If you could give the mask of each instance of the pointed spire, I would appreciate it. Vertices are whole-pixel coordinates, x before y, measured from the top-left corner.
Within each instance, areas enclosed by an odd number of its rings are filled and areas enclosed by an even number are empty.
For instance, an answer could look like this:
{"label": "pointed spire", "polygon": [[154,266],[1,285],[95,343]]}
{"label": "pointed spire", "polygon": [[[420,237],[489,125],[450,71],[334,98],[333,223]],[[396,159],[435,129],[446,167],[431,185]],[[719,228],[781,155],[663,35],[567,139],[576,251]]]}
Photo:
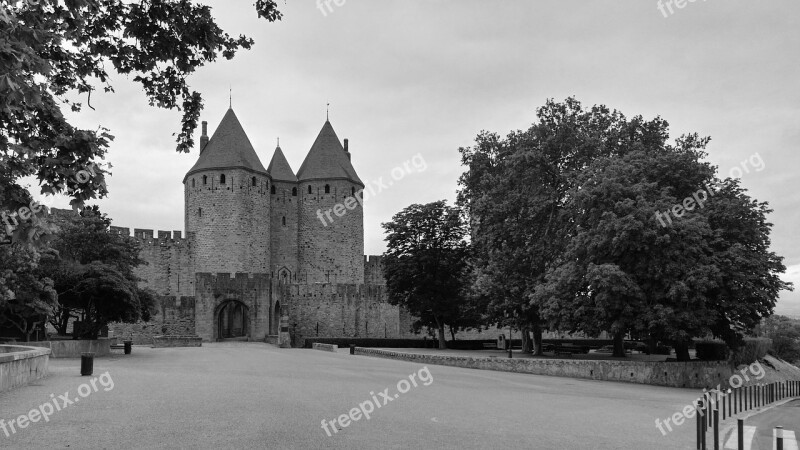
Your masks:
{"label": "pointed spire", "polygon": [[229,108],[213,135],[203,149],[196,163],[188,173],[187,177],[193,173],[206,170],[213,170],[239,168],[258,173],[267,173],[259,159],[243,128],[233,110]]}
{"label": "pointed spire", "polygon": [[347,179],[357,184],[364,185],[356,173],[343,147],[330,122],[327,120],[297,173],[297,177],[299,181],[318,179]]}
{"label": "pointed spire", "polygon": [[284,155],[279,145],[275,150],[272,158],[267,169],[268,174],[272,177],[273,181],[297,182],[297,178],[294,173]]}

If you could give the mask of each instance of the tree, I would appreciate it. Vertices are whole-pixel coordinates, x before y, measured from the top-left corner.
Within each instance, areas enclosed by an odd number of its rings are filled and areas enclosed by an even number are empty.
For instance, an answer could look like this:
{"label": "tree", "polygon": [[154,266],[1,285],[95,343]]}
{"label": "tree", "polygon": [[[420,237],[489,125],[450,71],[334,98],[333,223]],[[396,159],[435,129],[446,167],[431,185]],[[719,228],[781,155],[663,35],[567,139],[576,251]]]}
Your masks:
{"label": "tree", "polygon": [[38,330],[42,329],[56,304],[56,293],[53,287],[53,281],[42,273],[38,266],[40,255],[38,250],[25,246],[1,246],[0,251],[0,327],[10,326],[24,336],[26,341],[30,341],[31,335]]}
{"label": "tree", "polygon": [[[615,336],[615,355],[624,356],[623,341],[625,334],[672,342],[681,359],[688,359],[688,344],[692,337],[713,333],[735,347],[741,342],[741,334],[772,311],[778,291],[792,287],[777,276],[785,270],[780,257],[769,251],[768,204],[752,201],[734,180],[717,180],[714,167],[702,160],[709,139],[687,134],[669,145],[668,123],[659,117],[646,122],[640,115],[630,119],[601,105],[586,109],[573,97],[560,104],[550,100],[537,111],[538,122],[526,131],[511,132],[505,139],[490,133],[479,134],[475,147],[459,149],[468,171],[460,178],[459,201],[469,216],[476,277],[472,287],[476,298],[483,298],[487,318],[501,324],[517,323],[526,338],[526,329],[534,330],[534,341],[541,340],[540,326],[595,335],[607,330]],[[673,221],[669,211],[706,189],[704,205]]]}
{"label": "tree", "polygon": [[[574,227],[565,211],[569,192],[574,186],[576,176],[596,157],[615,152],[625,117],[601,105],[585,111],[575,98],[568,98],[562,104],[551,100],[537,110],[538,121],[527,130],[511,132],[506,138],[484,132],[477,136],[475,146],[459,149],[467,170],[459,180],[458,204],[464,208],[469,219],[475,274],[472,298],[482,303],[487,322],[516,327],[522,330],[524,351],[529,351],[532,343],[536,354],[541,354],[541,338],[544,321],[540,313],[540,305],[531,301],[546,272],[565,248]],[[533,331],[533,344],[527,337]]]}
{"label": "tree", "polygon": [[771,350],[774,355],[784,360],[794,364],[800,363],[800,320],[790,318],[785,316],[778,315],[774,315],[765,319],[756,329],[757,334],[768,338],[772,340]]}
{"label": "tree", "polygon": [[[751,200],[735,179],[720,180],[715,177],[715,169],[703,160],[708,139],[690,135],[679,138],[674,146],[666,144],[666,123],[659,121],[643,122],[637,118],[631,122],[632,137],[614,155],[596,159],[579,177],[566,208],[576,226],[567,249],[546,277],[546,282],[533,298],[543,306],[543,314],[554,326],[595,335],[606,329],[615,336],[615,356],[624,356],[623,338],[626,333],[670,342],[675,348],[679,360],[689,360],[688,347],[693,337],[713,334],[735,348],[741,345],[744,333],[772,312],[779,292],[792,287],[778,278],[785,270],[780,257],[769,251],[768,205]],[[679,214],[675,214],[675,205],[682,205]]]}
{"label": "tree", "polygon": [[155,301],[153,294],[137,287],[139,279],[134,272],[135,267],[145,263],[139,256],[140,247],[138,242],[130,237],[112,233],[108,230],[112,221],[95,206],[84,210],[79,214],[69,214],[60,221],[60,230],[53,242],[53,247],[57,252],[57,256],[46,260],[43,265],[54,279],[54,286],[58,294],[58,308],[50,322],[60,334],[65,334],[70,319],[80,319],[84,327],[77,337],[96,338],[102,328],[110,322],[135,322],[139,320],[148,320]]}
{"label": "tree", "polygon": [[466,326],[464,320],[466,316],[462,310],[464,290],[467,284],[468,266],[467,262],[468,246],[465,237],[467,231],[459,208],[447,206],[446,201],[439,201],[423,205],[413,204],[393,216],[392,221],[382,225],[386,232],[387,249],[383,256],[384,271],[389,303],[403,307],[418,318],[414,328],[433,327],[438,331],[439,348],[446,349],[445,326]]}
{"label": "tree", "polygon": [[[106,129],[83,130],[71,125],[62,113],[62,105],[78,112],[84,105],[74,98],[85,96],[85,105],[91,107],[91,93],[100,88],[107,92],[114,91],[109,79],[113,72],[130,77],[142,86],[151,105],[163,108],[182,110],[181,129],[177,136],[177,151],[187,152],[195,145],[192,138],[202,106],[201,94],[190,89],[187,79],[196,69],[222,56],[230,60],[239,49],[250,49],[254,42],[245,36],[231,37],[217,26],[207,5],[193,5],[189,0],[153,0],[143,1],[103,0],[28,0],[5,2],[0,10],[0,210],[12,214],[30,203],[30,194],[19,182],[20,177],[37,176],[43,194],[61,193],[70,196],[73,207],[81,208],[86,200],[107,195],[105,180],[109,167],[99,164],[108,150],[113,137]],[[258,15],[271,22],[282,19],[274,0],[256,0],[255,5]],[[84,178],[75,175],[88,167],[92,167],[91,176]],[[30,233],[14,237],[30,240]]]}

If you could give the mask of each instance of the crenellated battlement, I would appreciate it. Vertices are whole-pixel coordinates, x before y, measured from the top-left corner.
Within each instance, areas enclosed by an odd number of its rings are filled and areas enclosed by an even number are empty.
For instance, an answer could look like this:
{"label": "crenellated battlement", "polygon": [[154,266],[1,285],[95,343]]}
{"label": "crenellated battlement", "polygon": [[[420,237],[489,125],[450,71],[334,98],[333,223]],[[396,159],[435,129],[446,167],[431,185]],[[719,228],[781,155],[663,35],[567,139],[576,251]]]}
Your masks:
{"label": "crenellated battlement", "polygon": [[167,244],[180,245],[186,245],[194,239],[194,232],[189,232],[184,238],[182,231],[168,231],[158,230],[154,237],[154,229],[144,229],[134,228],[132,237],[130,232],[130,228],[124,227],[110,226],[110,232],[114,234],[122,235],[131,237],[143,243],[151,245],[163,245]]}
{"label": "crenellated battlement", "polygon": [[242,272],[230,273],[225,272],[211,273],[205,273],[197,272],[196,275],[197,279],[209,282],[234,279],[239,280],[255,280],[268,282],[272,280],[271,274],[263,273]]}

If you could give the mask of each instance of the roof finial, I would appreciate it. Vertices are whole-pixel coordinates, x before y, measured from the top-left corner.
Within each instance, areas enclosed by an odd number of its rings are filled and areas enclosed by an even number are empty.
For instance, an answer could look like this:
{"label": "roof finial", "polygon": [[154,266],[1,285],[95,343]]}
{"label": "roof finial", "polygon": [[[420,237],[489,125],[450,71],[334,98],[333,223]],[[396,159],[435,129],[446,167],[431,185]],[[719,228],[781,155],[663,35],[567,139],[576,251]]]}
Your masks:
{"label": "roof finial", "polygon": [[278,136],[277,141],[277,147],[280,147],[280,139]]}
{"label": "roof finial", "polygon": [[328,102],[326,108],[326,121],[329,121],[329,110],[330,102]]}
{"label": "roof finial", "polygon": [[229,109],[232,109],[232,88],[229,84]]}

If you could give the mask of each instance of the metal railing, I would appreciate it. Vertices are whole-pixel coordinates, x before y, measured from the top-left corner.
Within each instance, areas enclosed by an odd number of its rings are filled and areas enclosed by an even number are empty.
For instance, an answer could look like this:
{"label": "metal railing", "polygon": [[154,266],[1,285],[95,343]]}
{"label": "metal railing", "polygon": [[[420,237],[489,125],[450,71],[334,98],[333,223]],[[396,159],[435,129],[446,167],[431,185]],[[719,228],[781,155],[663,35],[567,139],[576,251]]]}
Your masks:
{"label": "metal railing", "polygon": [[[760,384],[730,388],[726,390],[703,390],[703,395],[695,402],[696,412],[697,450],[708,450],[707,442],[708,436],[710,430],[714,450],[720,450],[720,422],[730,419],[739,414],[769,405],[787,398],[800,397],[800,381],[784,381],[765,384]],[[739,417],[737,430],[738,450],[744,450],[744,419]],[[783,450],[783,427],[777,426],[775,432],[778,450]]]}

